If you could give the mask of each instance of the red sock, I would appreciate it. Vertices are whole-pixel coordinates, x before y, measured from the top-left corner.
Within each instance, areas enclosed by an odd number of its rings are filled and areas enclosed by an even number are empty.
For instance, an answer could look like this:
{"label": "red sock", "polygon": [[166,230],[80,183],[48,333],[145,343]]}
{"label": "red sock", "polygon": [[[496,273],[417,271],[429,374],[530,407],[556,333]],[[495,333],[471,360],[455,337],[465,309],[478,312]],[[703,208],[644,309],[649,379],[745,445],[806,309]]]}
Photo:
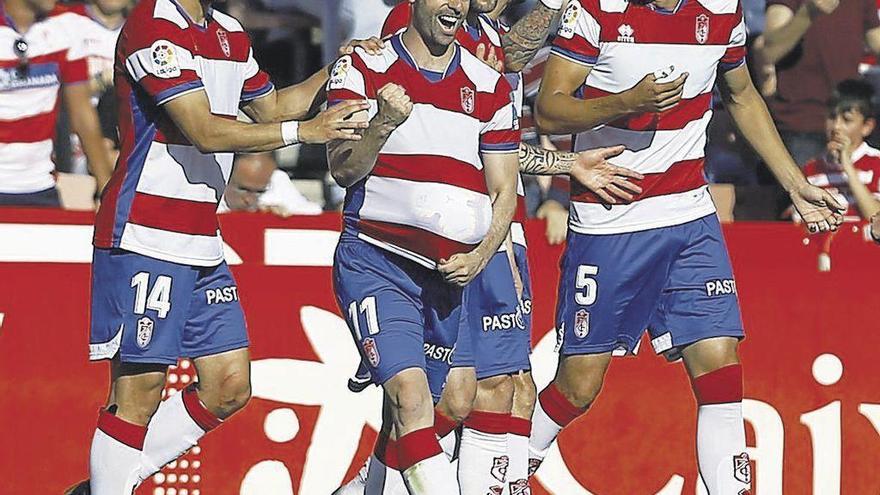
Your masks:
{"label": "red sock", "polygon": [[197,389],[192,385],[181,391],[184,406],[187,412],[196,424],[206,432],[211,430],[222,424],[222,420],[209,411],[201,401],[198,396]]}
{"label": "red sock", "polygon": [[442,450],[437,440],[434,428],[424,428],[409,433],[399,438],[396,443],[400,470],[404,471],[410,467],[422,461],[442,454]]}
{"label": "red sock", "polygon": [[539,394],[539,399],[540,405],[546,414],[556,423],[563,428],[579,416],[585,412],[587,408],[580,408],[570,402],[559,390],[553,382]]}
{"label": "red sock", "polygon": [[380,432],[374,448],[374,453],[381,462],[390,469],[400,470],[400,466],[397,443],[393,440],[384,432]]}
{"label": "red sock", "polygon": [[435,408],[434,415],[434,427],[438,438],[443,438],[454,430],[458,425],[458,423]]}
{"label": "red sock", "polygon": [[743,390],[742,367],[739,363],[717,369],[693,379],[692,386],[696,398],[699,405],[731,403],[741,402],[743,398]]}

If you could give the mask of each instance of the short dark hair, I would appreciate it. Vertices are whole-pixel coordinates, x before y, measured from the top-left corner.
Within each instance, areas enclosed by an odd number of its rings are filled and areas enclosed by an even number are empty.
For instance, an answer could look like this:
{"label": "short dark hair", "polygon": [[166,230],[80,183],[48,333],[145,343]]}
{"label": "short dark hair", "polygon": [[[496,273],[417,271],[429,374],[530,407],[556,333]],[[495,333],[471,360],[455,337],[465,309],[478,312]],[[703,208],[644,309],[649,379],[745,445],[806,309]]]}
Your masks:
{"label": "short dark hair", "polygon": [[853,110],[860,112],[866,118],[874,118],[875,113],[873,100],[875,93],[873,86],[866,81],[854,79],[848,79],[839,83],[835,88],[828,102],[829,111],[833,114],[838,114]]}

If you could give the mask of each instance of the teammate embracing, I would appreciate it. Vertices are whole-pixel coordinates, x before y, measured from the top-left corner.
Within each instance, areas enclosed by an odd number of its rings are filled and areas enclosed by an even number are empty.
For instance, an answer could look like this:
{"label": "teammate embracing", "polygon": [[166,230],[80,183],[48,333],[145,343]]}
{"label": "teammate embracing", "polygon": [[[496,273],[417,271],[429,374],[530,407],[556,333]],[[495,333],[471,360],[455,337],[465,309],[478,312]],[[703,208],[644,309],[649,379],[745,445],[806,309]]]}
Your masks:
{"label": "teammate embracing", "polygon": [[[323,143],[331,139],[359,140],[353,131],[366,125],[345,119],[368,105],[362,100],[339,105],[302,124],[291,119],[304,118],[328,76],[325,70],[299,85],[278,92],[254,60],[248,36],[236,20],[196,0],[143,0],[134,8],[116,46],[115,85],[120,113],[121,150],[117,167],[103,195],[96,221],[92,270],[90,359],[111,359],[111,391],[106,408],[101,409],[90,450],[90,480],[79,484],[71,494],[128,495],[145,479],[194,445],[200,438],[246,404],[250,395],[248,337],[235,283],[223,257],[223,246],[215,213],[230,174],[235,151],[267,151],[298,142]],[[167,367],[182,357],[193,358],[199,382],[160,402]],[[235,121],[239,107],[260,123],[248,124]]]}
{"label": "teammate embracing", "polygon": [[698,403],[697,454],[701,481],[711,495],[748,494],[751,479],[741,407],[743,388],[737,346],[744,335],[730,261],[702,171],[707,124],[711,118],[712,91],[717,77],[725,103],[740,131],[776,175],[812,232],[836,229],[842,219],[839,206],[829,194],[808,184],[785,149],[745,66],[745,28],[738,0],[658,0],[646,3],[622,0],[576,0],[566,8],[546,69],[537,105],[537,123],[546,133],[578,133],[575,149],[584,149],[603,143],[623,143],[627,149],[616,161],[644,174],[643,192],[627,205],[611,205],[574,183],[567,246],[561,264],[557,316],[561,350],[556,378],[540,395],[533,421],[531,464],[536,468],[561,429],[587,409],[598,393],[612,356],[634,352],[642,333],[648,328],[654,348],[671,359],[683,358]]}

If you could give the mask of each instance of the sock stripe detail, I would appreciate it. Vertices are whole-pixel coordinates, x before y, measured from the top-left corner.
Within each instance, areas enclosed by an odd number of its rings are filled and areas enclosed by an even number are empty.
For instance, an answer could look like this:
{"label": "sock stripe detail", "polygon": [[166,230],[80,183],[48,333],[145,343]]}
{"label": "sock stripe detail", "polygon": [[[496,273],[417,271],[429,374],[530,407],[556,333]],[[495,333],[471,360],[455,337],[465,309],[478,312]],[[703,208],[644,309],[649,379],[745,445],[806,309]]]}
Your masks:
{"label": "sock stripe detail", "polygon": [[743,372],[740,364],[726,366],[692,379],[692,387],[696,398],[699,405],[721,404],[741,402],[743,398]]}
{"label": "sock stripe detail", "polygon": [[414,465],[426,459],[434,457],[443,453],[435,435],[435,431],[433,427],[429,427],[411,432],[399,438],[396,443],[397,447],[399,462],[399,470],[404,471]]}
{"label": "sock stripe detail", "polygon": [[570,402],[559,390],[553,382],[539,394],[539,402],[545,413],[559,426],[564,427],[579,416],[585,412],[587,408],[580,408]]}
{"label": "sock stripe detail", "polygon": [[509,431],[511,418],[510,414],[504,413],[498,413],[483,411],[472,411],[464,422],[464,426],[467,428],[489,434],[505,434]]}
{"label": "sock stripe detail", "polygon": [[182,398],[183,404],[188,414],[199,427],[206,432],[208,432],[220,425],[223,421],[208,410],[198,397],[197,391],[195,387],[191,385],[179,393],[183,394]]}
{"label": "sock stripe detail", "polygon": [[510,421],[508,432],[512,434],[525,437],[529,437],[531,435],[532,423],[530,420],[513,416],[511,416]]}
{"label": "sock stripe detail", "polygon": [[105,409],[100,409],[97,428],[107,435],[124,444],[136,450],[142,451],[147,431],[147,427],[134,424],[124,420],[116,416]]}
{"label": "sock stripe detail", "polygon": [[400,470],[400,465],[397,445],[395,441],[389,438],[387,434],[383,432],[380,432],[374,447],[374,453],[379,460],[386,466],[391,469]]}
{"label": "sock stripe detail", "polygon": [[439,438],[443,438],[454,430],[459,425],[456,421],[435,409],[434,414],[434,427]]}

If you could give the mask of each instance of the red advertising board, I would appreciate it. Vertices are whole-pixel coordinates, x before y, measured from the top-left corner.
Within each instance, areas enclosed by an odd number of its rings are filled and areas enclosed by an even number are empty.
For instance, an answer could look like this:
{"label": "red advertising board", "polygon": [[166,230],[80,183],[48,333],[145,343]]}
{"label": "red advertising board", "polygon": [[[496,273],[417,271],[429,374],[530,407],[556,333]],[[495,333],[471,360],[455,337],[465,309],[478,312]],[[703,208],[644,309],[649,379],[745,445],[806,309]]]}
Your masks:
{"label": "red advertising board", "polygon": [[[880,249],[850,229],[837,235],[831,247],[831,271],[817,270],[818,241],[806,242],[799,228],[780,224],[734,224],[724,227],[735,269],[748,337],[741,347],[745,370],[745,411],[756,494],[880,494],[880,374],[877,352],[880,347]],[[354,473],[369,453],[380,418],[380,395],[376,388],[352,395],[344,386],[358,356],[332,296],[329,266],[339,224],[338,215],[281,219],[265,215],[231,214],[222,219],[227,256],[237,279],[252,342],[254,397],[250,404],[192,451],[144,485],[138,493],[157,495],[326,495]],[[87,337],[91,214],[32,210],[1,210],[0,215],[0,433],[0,493],[9,494],[60,493],[64,487],[86,476],[88,448],[97,413],[107,393],[108,365],[87,363]],[[600,398],[590,411],[566,430],[533,482],[536,494],[697,494],[694,452],[695,405],[684,369],[652,354],[648,345],[638,357],[615,360]],[[533,368],[540,387],[547,383],[555,370],[553,320],[559,248],[544,244],[541,222],[528,224],[535,313]],[[170,371],[168,393],[193,379],[187,362]]]}

